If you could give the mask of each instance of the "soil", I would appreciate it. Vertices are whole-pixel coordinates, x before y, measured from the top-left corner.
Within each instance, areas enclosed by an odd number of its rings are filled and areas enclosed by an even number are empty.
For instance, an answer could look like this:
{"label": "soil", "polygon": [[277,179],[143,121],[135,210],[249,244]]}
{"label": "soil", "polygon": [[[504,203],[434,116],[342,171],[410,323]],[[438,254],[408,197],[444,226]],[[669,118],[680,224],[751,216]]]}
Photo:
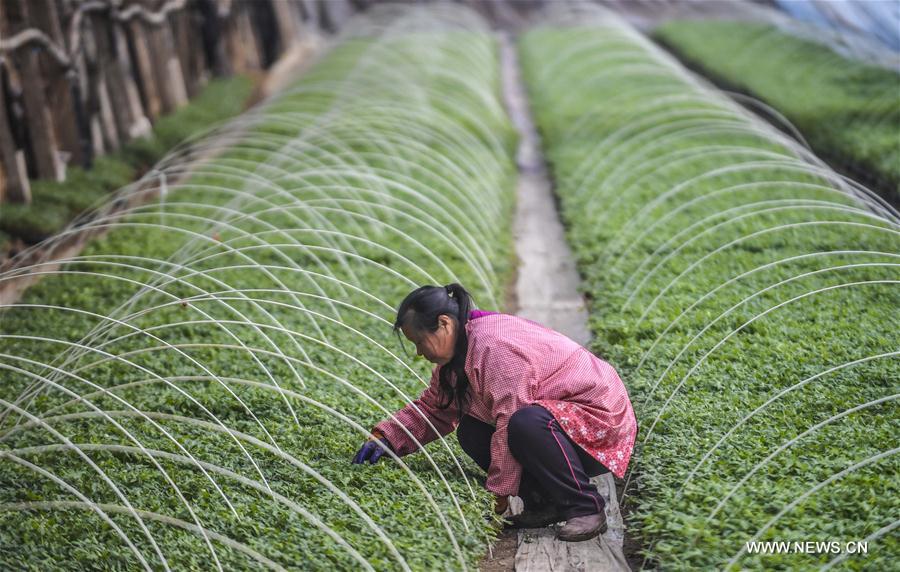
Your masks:
{"label": "soil", "polygon": [[479,564],[479,568],[480,572],[513,572],[515,569],[515,558],[518,546],[518,531],[512,529],[502,531],[492,548],[492,556],[490,551],[482,560]]}
{"label": "soil", "polygon": [[[630,513],[636,496],[633,485],[632,490],[628,498],[627,502],[620,502],[619,509],[622,515],[622,519],[626,526],[626,532],[622,547],[622,551],[630,569],[634,571],[646,569],[644,568],[655,569],[646,562],[642,553],[643,548],[643,544],[640,539],[635,536],[632,529],[627,528],[629,521]],[[625,480],[616,479],[616,494],[619,499],[623,498]]]}

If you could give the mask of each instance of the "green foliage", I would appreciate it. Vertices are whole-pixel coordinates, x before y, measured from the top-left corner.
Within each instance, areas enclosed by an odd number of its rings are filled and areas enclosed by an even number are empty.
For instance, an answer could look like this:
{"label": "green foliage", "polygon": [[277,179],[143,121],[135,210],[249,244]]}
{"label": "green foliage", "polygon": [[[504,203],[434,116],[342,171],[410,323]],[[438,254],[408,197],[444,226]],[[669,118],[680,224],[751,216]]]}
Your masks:
{"label": "green foliage", "polygon": [[70,219],[71,213],[64,205],[60,205],[35,201],[32,205],[10,204],[3,204],[0,208],[0,228],[12,235],[20,238],[29,243],[36,243],[64,228]]}
{"label": "green foliage", "polygon": [[768,25],[713,20],[707,21],[670,21],[656,31],[656,37],[690,63],[725,85],[763,100],[783,114],[798,128],[817,153],[883,193],[896,203],[900,200],[900,76],[896,72],[848,59],[820,44],[793,36]]}
{"label": "green foliage", "polygon": [[[409,364],[391,330],[394,307],[416,284],[461,281],[484,307],[495,309],[510,271],[514,133],[497,99],[499,81],[494,41],[486,34],[437,31],[427,36],[355,40],[336,46],[308,75],[237,130],[216,133],[234,143],[218,156],[196,164],[190,178],[171,190],[164,203],[137,208],[60,272],[29,289],[22,304],[0,314],[5,367],[0,368],[0,398],[16,401],[47,424],[11,412],[0,420],[4,454],[0,467],[0,542],[0,568],[135,569],[141,564],[114,527],[86,507],[66,504],[79,499],[50,476],[55,475],[105,510],[108,516],[155,570],[163,565],[150,540],[152,536],[172,570],[212,568],[212,551],[197,531],[184,528],[197,522],[217,536],[210,541],[224,570],[256,568],[260,557],[297,570],[362,570],[349,547],[376,570],[452,570],[475,567],[496,530],[485,519],[493,496],[473,482],[480,472],[451,438],[405,458],[406,466],[387,460],[364,466],[350,463],[370,427],[420,393],[430,371],[425,363]],[[126,503],[75,448],[90,458],[143,516],[144,525],[122,508]],[[158,515],[180,520],[183,527],[160,521]]]}
{"label": "green foliage", "polygon": [[31,205],[3,204],[0,208],[0,229],[29,243],[36,243],[60,231],[80,214],[103,203],[110,193],[125,186],[163,157],[169,150],[188,137],[205,131],[217,124],[241,112],[252,88],[252,82],[246,75],[212,80],[198,96],[185,106],[158,120],[149,136],[130,141],[119,150],[109,155],[97,157],[88,171],[79,167],[69,167],[65,182],[42,180],[31,181],[32,201]]}
{"label": "green foliage", "polygon": [[653,45],[615,24],[531,30],[520,41],[525,77],[557,186],[566,228],[590,303],[594,350],[618,368],[634,402],[640,429],[629,485],[630,530],[642,543],[649,565],[665,570],[722,570],[734,559],[733,569],[818,570],[836,554],[745,554],[745,542],[753,539],[790,541],[871,540],[867,555],[851,555],[841,566],[850,569],[889,569],[900,555],[898,536],[883,532],[896,520],[900,459],[895,453],[898,404],[897,316],[900,251],[896,220],[842,191],[800,159],[791,142],[744,113],[726,98],[684,76]]}

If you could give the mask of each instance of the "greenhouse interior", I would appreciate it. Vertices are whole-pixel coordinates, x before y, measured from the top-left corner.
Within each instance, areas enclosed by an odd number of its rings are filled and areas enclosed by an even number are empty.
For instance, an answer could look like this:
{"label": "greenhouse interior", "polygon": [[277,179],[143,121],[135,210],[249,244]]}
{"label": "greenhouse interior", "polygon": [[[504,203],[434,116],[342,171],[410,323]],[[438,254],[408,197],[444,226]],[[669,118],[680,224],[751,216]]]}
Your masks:
{"label": "greenhouse interior", "polygon": [[214,570],[559,572],[741,570],[896,570],[900,550],[900,0],[0,0],[0,570]]}

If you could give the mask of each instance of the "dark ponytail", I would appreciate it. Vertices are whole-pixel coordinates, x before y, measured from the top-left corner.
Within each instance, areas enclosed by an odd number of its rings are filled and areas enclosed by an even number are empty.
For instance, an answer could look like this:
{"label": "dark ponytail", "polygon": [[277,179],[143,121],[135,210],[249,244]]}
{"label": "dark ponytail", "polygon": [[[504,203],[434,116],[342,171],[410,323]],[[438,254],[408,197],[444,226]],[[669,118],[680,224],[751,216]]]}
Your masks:
{"label": "dark ponytail", "polygon": [[[403,327],[408,327],[417,332],[435,332],[438,328],[438,317],[445,314],[457,322],[457,336],[452,359],[440,369],[439,380],[442,397],[445,401],[438,406],[445,410],[455,399],[461,419],[464,412],[469,381],[464,369],[467,353],[468,341],[465,327],[468,321],[470,311],[474,309],[474,303],[469,293],[459,283],[453,283],[443,287],[428,285],[418,288],[409,294],[399,306],[393,330],[400,336],[399,330]],[[451,383],[451,373],[455,374],[456,381],[455,385]]]}

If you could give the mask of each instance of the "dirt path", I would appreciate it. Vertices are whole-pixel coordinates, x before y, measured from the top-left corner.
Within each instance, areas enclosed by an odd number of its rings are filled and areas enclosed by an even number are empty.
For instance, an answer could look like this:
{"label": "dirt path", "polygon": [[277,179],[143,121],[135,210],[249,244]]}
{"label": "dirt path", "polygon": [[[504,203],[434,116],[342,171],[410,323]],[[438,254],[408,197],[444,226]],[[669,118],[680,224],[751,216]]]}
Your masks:
{"label": "dirt path", "polygon": [[[590,340],[585,303],[578,290],[579,278],[559,217],[551,183],[541,151],[539,135],[531,118],[513,41],[506,33],[500,36],[502,81],[506,107],[521,138],[517,155],[519,175],[514,233],[519,264],[515,289],[516,307],[509,310],[559,331],[586,346]],[[622,552],[624,527],[619,509],[612,476],[592,479],[607,501],[607,517],[609,530],[597,540],[577,543],[565,543],[554,540],[555,530],[551,528],[504,532],[480,566],[482,572],[520,571],[537,572],[588,570],[595,572],[630,570]],[[513,512],[521,511],[521,504],[516,497],[513,504]]]}

